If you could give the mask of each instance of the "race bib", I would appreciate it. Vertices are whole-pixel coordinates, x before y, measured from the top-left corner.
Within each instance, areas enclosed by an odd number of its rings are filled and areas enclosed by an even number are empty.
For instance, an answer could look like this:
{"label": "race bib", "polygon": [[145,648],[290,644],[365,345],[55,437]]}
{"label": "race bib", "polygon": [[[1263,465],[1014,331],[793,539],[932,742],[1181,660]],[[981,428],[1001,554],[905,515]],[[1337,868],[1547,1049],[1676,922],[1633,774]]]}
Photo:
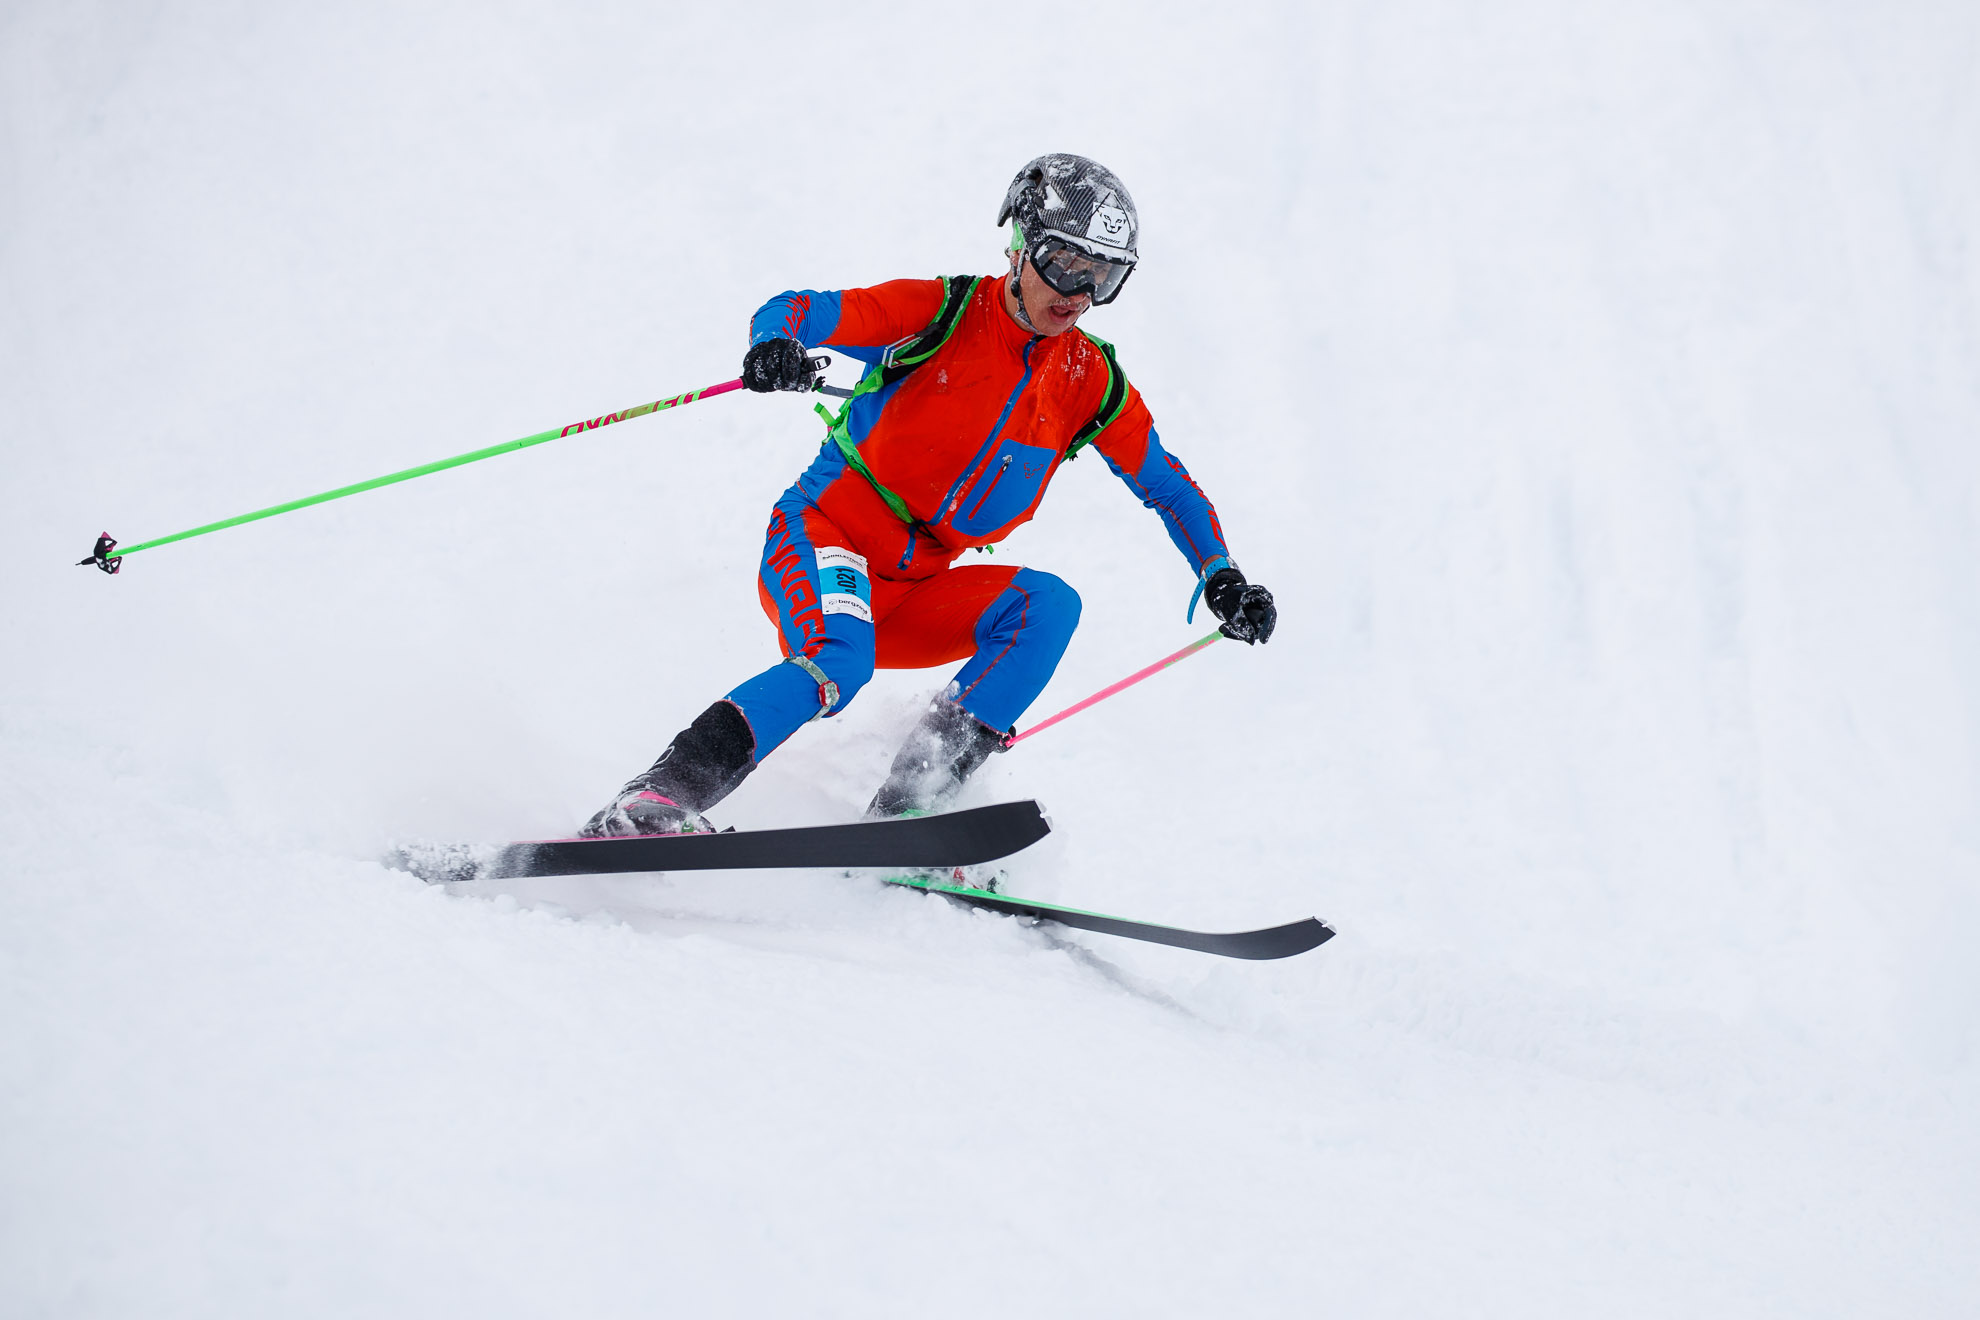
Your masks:
{"label": "race bib", "polygon": [[870,583],[867,572],[867,560],[845,547],[818,547],[817,554],[820,582],[821,609],[824,614],[850,614],[868,623],[872,623]]}

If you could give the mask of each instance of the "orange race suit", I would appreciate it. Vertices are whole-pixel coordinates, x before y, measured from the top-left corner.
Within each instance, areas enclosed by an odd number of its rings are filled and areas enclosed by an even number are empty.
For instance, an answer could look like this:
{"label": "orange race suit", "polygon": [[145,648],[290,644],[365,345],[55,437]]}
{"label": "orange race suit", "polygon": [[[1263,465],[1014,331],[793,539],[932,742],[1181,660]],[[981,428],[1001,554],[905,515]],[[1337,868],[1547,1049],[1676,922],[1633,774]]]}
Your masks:
{"label": "orange race suit", "polygon": [[[1076,328],[1051,338],[1031,333],[1007,311],[1001,277],[974,281],[907,280],[838,291],[790,291],[771,298],[752,319],[752,342],[790,337],[808,348],[829,346],[870,364],[865,381],[816,459],[773,508],[758,582],[763,606],[777,626],[787,659],[728,694],[750,723],[759,760],[809,719],[843,710],[876,668],[917,668],[968,660],[947,694],[992,730],[1010,728],[1048,681],[1077,624],[1080,600],[1053,574],[1013,566],[951,565],[964,550],[993,544],[1033,517],[1054,474],[1076,444],[1090,443],[1133,493],[1159,517],[1201,585],[1230,559],[1216,512],[1179,461],[1163,449],[1138,390],[1124,380],[1110,348]],[[946,339],[904,377],[883,385],[887,350],[925,335],[940,314],[951,318]]]}

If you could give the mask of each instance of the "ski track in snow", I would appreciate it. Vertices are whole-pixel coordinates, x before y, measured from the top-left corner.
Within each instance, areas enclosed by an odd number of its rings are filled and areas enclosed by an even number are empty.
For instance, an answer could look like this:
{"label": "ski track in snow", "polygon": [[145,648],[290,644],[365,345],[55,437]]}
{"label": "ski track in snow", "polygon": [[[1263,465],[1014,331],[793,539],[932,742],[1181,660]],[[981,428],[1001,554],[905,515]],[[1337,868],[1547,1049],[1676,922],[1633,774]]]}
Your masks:
{"label": "ski track in snow", "polygon": [[[0,18],[0,176],[15,204],[0,235],[0,565],[0,1313],[10,1315],[1030,1315],[1957,1316],[1980,1310],[1980,974],[1965,947],[1980,915],[1980,102],[1980,16],[1958,6],[1427,4],[1068,11],[1057,44],[1003,12],[843,6],[827,15],[511,7],[473,20],[410,8],[103,11],[30,3]],[[114,581],[69,565],[104,527],[128,542],[729,378],[750,311],[775,291],[996,267],[995,202],[1018,164],[1048,149],[1087,152],[1122,173],[1143,209],[1145,265],[1119,303],[1092,314],[1284,617],[1271,647],[1217,646],[990,763],[964,803],[1039,797],[1056,833],[1008,863],[1013,894],[1210,930],[1321,916],[1339,937],[1292,961],[1246,964],[1033,924],[826,871],[582,878],[430,888],[376,860],[396,838],[515,839],[565,833],[710,699],[776,657],[752,587],[764,514],[818,442],[802,401],[733,395],[132,558]],[[1158,526],[1097,462],[1072,465],[1003,556],[1062,573],[1085,597],[1082,630],[1027,724],[1182,644],[1189,582]],[[881,674],[843,717],[806,728],[718,811],[738,828],[842,820],[860,809],[939,673]],[[1079,76],[1027,91],[1059,52]]]}

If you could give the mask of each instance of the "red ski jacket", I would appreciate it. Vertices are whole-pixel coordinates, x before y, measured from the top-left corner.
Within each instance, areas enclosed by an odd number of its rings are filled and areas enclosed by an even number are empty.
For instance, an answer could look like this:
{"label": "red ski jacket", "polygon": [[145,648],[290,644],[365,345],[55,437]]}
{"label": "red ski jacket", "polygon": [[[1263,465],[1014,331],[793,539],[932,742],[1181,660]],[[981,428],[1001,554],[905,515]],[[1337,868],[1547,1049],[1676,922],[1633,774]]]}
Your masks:
{"label": "red ski jacket", "polygon": [[[904,378],[851,401],[845,431],[870,476],[861,474],[831,438],[793,489],[857,542],[875,577],[916,580],[947,567],[963,550],[1000,541],[1031,517],[1080,430],[1097,417],[1117,368],[1095,340],[1077,329],[1050,338],[1020,326],[1004,306],[1002,277],[980,280],[946,343]],[[869,288],[785,292],[767,302],[752,320],[752,342],[787,336],[809,347],[829,346],[869,364],[873,376],[886,349],[923,333],[944,306],[945,285],[934,279],[893,281]],[[1127,383],[1125,401],[1090,443],[1145,505],[1156,511],[1198,578],[1229,555],[1215,510],[1178,460],[1164,451],[1139,391]],[[898,496],[909,517],[893,510],[875,484]]]}

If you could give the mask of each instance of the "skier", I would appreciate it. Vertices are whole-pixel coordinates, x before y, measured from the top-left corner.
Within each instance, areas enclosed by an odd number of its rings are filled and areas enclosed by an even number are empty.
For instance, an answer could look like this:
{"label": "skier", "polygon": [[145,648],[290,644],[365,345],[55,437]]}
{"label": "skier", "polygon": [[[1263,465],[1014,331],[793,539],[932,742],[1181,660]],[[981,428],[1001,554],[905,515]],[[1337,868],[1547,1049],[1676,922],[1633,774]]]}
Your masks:
{"label": "skier", "polygon": [[1090,443],[1143,504],[1157,512],[1197,579],[1196,592],[1234,640],[1267,642],[1277,622],[1273,597],[1232,563],[1214,507],[1157,437],[1143,399],[1121,372],[1110,345],[1074,328],[1091,306],[1112,302],[1137,263],[1138,213],[1115,174],[1082,156],[1052,153],[1029,162],[1009,186],[997,224],[1013,222],[1002,276],[891,281],[871,288],[780,293],[754,314],[742,377],[751,391],[812,391],[818,370],[807,350],[828,345],[870,365],[813,463],[772,508],[758,585],[763,608],[778,628],[785,659],[715,701],[581,830],[587,838],[712,830],[704,815],[807,721],[844,712],[875,670],[966,663],[906,741],[867,811],[875,817],[926,811],[942,803],[996,751],[1052,675],[1079,620],[1080,598],[1059,576],[1018,566],[952,565],[963,550],[995,544],[1032,517],[1058,465]]}

